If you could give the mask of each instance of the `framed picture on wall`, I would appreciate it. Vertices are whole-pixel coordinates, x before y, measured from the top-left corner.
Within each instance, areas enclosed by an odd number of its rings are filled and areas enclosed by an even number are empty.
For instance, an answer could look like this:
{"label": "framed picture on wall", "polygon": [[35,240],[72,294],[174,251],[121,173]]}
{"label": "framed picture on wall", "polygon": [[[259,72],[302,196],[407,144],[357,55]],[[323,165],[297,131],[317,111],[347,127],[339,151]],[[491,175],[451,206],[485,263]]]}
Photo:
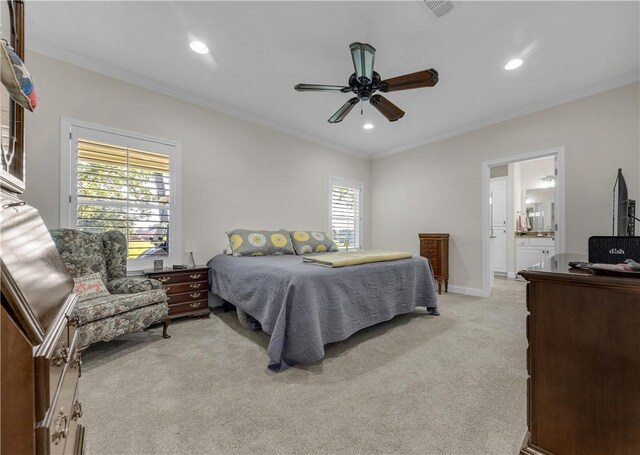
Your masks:
{"label": "framed picture on wall", "polygon": [[[4,86],[0,83],[0,99],[1,103],[0,116],[1,133],[0,180],[0,185],[4,190],[14,193],[23,193],[25,188],[25,160],[24,137],[24,109],[13,100]],[[24,4],[22,0],[0,0],[0,38],[6,41],[24,62]]]}

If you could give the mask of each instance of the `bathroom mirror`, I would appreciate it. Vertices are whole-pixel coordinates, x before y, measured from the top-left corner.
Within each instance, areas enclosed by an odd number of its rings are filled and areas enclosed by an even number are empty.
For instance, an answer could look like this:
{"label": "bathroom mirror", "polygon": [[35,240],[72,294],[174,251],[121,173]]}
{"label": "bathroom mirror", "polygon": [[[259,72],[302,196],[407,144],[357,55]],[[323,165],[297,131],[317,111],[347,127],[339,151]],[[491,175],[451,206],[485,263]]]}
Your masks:
{"label": "bathroom mirror", "polygon": [[554,216],[554,200],[555,190],[552,186],[551,188],[544,188],[526,189],[524,192],[524,206],[532,231],[553,231],[555,223]]}

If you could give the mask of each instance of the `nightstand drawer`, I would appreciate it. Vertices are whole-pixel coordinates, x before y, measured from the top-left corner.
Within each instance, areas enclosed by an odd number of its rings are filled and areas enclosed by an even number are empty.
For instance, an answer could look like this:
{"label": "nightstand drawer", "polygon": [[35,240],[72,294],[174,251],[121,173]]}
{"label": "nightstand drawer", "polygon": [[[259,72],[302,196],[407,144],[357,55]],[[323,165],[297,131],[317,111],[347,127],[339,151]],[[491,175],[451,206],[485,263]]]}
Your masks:
{"label": "nightstand drawer", "polygon": [[193,301],[205,299],[206,300],[208,296],[206,289],[205,290],[175,294],[168,295],[167,299],[169,305],[172,305],[178,303]]}
{"label": "nightstand drawer", "polygon": [[180,273],[160,274],[156,275],[152,274],[148,274],[150,278],[160,281],[163,285],[167,284],[178,283],[182,283],[189,282],[207,280],[207,275],[206,271],[191,271],[193,272]]}
{"label": "nightstand drawer", "polygon": [[199,282],[171,284],[163,285],[163,287],[169,295],[191,292],[200,291],[206,291],[207,287],[207,281],[199,281]]}
{"label": "nightstand drawer", "polygon": [[179,314],[188,313],[193,311],[197,311],[205,309],[208,309],[208,300],[201,300],[199,301],[189,302],[185,303],[175,304],[169,306],[169,317]]}

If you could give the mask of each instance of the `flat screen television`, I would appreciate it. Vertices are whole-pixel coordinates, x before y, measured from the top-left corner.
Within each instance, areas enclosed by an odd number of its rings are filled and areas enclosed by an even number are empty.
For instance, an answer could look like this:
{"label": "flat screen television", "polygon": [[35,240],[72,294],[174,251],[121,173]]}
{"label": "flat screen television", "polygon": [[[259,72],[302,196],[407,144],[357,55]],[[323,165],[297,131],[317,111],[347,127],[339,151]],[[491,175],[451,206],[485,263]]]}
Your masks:
{"label": "flat screen television", "polygon": [[627,185],[621,169],[619,169],[614,187],[613,196],[613,236],[631,236],[635,235],[635,201],[629,199]]}

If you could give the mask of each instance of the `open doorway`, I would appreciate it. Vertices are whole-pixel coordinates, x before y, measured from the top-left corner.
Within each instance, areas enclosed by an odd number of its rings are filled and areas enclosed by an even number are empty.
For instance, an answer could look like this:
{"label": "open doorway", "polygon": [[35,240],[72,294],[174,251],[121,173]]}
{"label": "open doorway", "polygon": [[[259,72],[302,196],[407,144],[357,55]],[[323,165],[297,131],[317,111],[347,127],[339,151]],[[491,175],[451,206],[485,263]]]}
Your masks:
{"label": "open doorway", "polygon": [[518,272],[534,264],[550,259],[554,254],[564,252],[564,149],[560,147],[552,149],[483,162],[483,217],[482,221],[483,241],[482,249],[483,259],[483,295],[489,296],[497,278],[501,280],[515,279]]}

